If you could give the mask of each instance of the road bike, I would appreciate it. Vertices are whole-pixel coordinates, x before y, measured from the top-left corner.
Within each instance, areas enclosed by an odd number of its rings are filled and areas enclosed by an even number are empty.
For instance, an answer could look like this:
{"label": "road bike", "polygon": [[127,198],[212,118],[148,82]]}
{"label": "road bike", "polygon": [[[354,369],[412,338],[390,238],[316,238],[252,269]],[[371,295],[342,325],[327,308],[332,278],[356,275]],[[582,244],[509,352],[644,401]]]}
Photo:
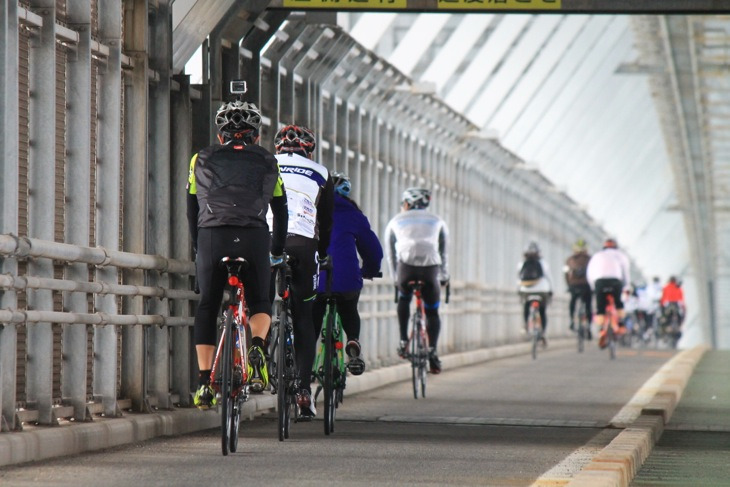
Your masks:
{"label": "road bike", "polygon": [[603,292],[604,292],[607,301],[603,325],[601,329],[601,336],[606,335],[604,347],[609,349],[609,355],[612,360],[616,358],[616,350],[619,333],[619,323],[618,310],[616,309],[614,297],[610,288],[604,288]]}
{"label": "road bike", "polygon": [[666,342],[668,347],[672,349],[676,349],[678,340],[681,336],[680,326],[681,318],[679,306],[678,302],[669,302],[664,308],[661,319],[661,333],[662,339]]}
{"label": "road bike", "polygon": [[326,292],[324,296],[326,300],[326,307],[320,341],[313,369],[313,376],[319,384],[315,394],[315,401],[321,391],[324,396],[324,431],[327,436],[334,431],[334,426],[336,415],[336,410],[343,401],[344,391],[346,384],[347,366],[345,362],[344,343],[344,333],[340,317],[337,311],[337,305],[336,294],[331,292],[331,284],[332,274],[331,269],[327,274]]}
{"label": "road bike", "polygon": [[541,344],[545,347],[544,329],[540,313],[540,308],[545,298],[539,294],[530,294],[526,296],[528,308],[527,333],[531,340],[532,344],[531,351],[533,360],[537,358],[538,345]]}
{"label": "road bike", "polygon": [[219,396],[222,408],[221,417],[221,428],[222,452],[224,456],[231,452],[236,452],[242,407],[249,397],[247,370],[248,358],[248,319],[242,276],[249,263],[243,258],[224,257],[219,264],[227,269],[227,281],[226,285],[227,297],[222,306],[221,328],[220,337],[211,371],[211,384]]}
{"label": "road bike", "polygon": [[573,321],[578,323],[577,330],[577,349],[580,354],[584,351],[584,345],[589,332],[589,318],[587,313],[586,304],[582,296],[578,300],[575,312],[576,319]]}
{"label": "road bike", "polygon": [[282,263],[274,266],[276,274],[275,279],[276,292],[272,324],[270,334],[269,370],[275,371],[272,381],[272,394],[277,394],[278,437],[280,442],[289,438],[290,427],[293,416],[296,423],[296,398],[299,391],[299,377],[296,360],[293,323],[291,317],[291,268],[295,263],[293,257],[283,259]]}
{"label": "road bike", "polygon": [[[426,282],[419,280],[407,282],[407,288],[412,291],[415,297],[415,311],[411,318],[411,327],[407,344],[405,350],[405,358],[410,361],[412,370],[412,381],[414,398],[418,400],[419,392],[422,398],[426,398],[426,391],[427,373],[429,365],[429,353],[430,349],[426,323],[425,304],[422,297],[422,288]],[[396,287],[395,301],[398,302],[398,291]]]}

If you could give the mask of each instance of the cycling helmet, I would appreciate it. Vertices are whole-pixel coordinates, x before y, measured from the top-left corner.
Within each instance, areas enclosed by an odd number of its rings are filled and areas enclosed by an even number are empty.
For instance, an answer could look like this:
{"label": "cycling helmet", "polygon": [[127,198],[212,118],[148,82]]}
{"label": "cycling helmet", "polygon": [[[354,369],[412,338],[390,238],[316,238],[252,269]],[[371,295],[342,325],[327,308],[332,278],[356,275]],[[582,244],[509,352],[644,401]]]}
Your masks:
{"label": "cycling helmet", "polygon": [[231,102],[225,103],[218,109],[215,119],[216,126],[219,132],[224,139],[240,139],[245,143],[252,143],[259,134],[261,123],[261,113],[255,104],[237,100]]}
{"label": "cycling helmet", "polygon": [[274,142],[276,153],[289,152],[299,153],[306,156],[314,151],[316,146],[315,136],[311,130],[303,126],[291,125],[287,125],[280,129],[275,138]]}
{"label": "cycling helmet", "polygon": [[584,239],[581,238],[576,241],[573,246],[573,251],[576,252],[583,252],[587,251],[587,245]]}
{"label": "cycling helmet", "polygon": [[540,253],[540,249],[538,244],[534,241],[531,241],[526,247],[524,253],[533,255],[532,254],[536,255]]}
{"label": "cycling helmet", "polygon": [[351,191],[351,185],[349,177],[345,174],[340,172],[333,172],[332,176],[334,187],[335,192],[339,193],[341,196],[348,197]]}
{"label": "cycling helmet", "polygon": [[604,243],[603,246],[604,249],[611,248],[617,249],[618,247],[616,240],[612,238],[607,238]]}
{"label": "cycling helmet", "polygon": [[407,188],[402,195],[402,202],[407,203],[410,208],[424,209],[429,206],[431,198],[431,191],[425,188]]}

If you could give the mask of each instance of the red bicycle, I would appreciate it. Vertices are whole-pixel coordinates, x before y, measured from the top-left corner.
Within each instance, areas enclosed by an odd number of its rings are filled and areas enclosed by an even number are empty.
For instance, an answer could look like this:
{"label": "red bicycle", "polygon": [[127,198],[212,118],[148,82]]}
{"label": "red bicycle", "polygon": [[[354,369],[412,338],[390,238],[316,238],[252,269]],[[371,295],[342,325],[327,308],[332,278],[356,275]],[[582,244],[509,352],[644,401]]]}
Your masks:
{"label": "red bicycle", "polygon": [[602,348],[608,348],[611,360],[615,359],[616,355],[616,350],[617,340],[620,333],[619,328],[619,321],[618,312],[615,305],[614,296],[610,293],[613,291],[609,288],[607,288],[603,291],[606,296],[607,303],[605,312],[603,325],[601,331],[601,339],[598,341]]}
{"label": "red bicycle", "polygon": [[219,264],[226,268],[228,275],[226,288],[227,296],[223,304],[223,308],[220,337],[211,372],[211,384],[218,394],[222,405],[221,426],[222,452],[224,456],[237,450],[239,428],[242,408],[249,396],[247,371],[248,353],[248,340],[246,330],[249,325],[243,285],[241,277],[248,264],[246,260],[240,257],[236,258],[224,257]]}

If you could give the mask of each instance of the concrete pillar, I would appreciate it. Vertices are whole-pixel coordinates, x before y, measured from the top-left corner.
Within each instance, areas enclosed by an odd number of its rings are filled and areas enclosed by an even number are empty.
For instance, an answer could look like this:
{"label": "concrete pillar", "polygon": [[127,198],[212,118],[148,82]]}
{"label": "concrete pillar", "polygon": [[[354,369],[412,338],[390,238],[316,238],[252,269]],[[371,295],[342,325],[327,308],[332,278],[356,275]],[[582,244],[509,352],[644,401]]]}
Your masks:
{"label": "concrete pillar", "polygon": [[[109,48],[109,55],[99,73],[99,83],[106,88],[99,92],[98,107],[99,117],[97,131],[97,186],[96,231],[97,245],[112,250],[120,250],[119,217],[121,213],[120,185],[121,181],[121,138],[122,102],[121,33],[121,0],[99,0],[99,35],[103,44]],[[95,327],[94,336],[93,393],[95,400],[101,401],[105,417],[113,417],[121,414],[117,406],[117,327],[112,325]],[[116,295],[95,295],[95,306],[98,311],[114,315],[119,314]],[[117,283],[119,276],[118,268],[105,266],[96,269],[96,279],[101,282]]]}
{"label": "concrete pillar", "polygon": [[[91,178],[91,69],[92,65],[91,50],[91,10],[89,2],[71,2],[67,7],[67,20],[72,28],[79,33],[79,43],[69,55],[67,93],[67,147],[65,200],[66,212],[65,242],[88,247],[90,234],[91,198],[90,190]],[[84,421],[87,417],[86,399],[87,369],[87,329],[85,324],[64,324],[62,344],[62,379],[61,390],[63,402],[74,406],[74,419]],[[89,313],[87,293],[64,293],[64,308],[70,312]],[[89,279],[89,268],[85,263],[67,265],[66,278],[83,283]]]}
{"label": "concrete pillar", "polygon": [[[149,110],[148,81],[149,64],[147,51],[148,41],[148,0],[124,0],[124,50],[135,64],[125,79],[125,120],[124,202],[123,235],[124,251],[142,254],[146,252],[147,185],[148,167],[148,114]],[[141,324],[122,328],[122,360],[121,395],[132,400],[133,410],[140,411],[147,409],[145,393],[145,345],[144,330]],[[123,314],[145,314],[144,302],[141,296],[123,298]],[[143,270],[129,270],[123,271],[123,282],[129,285],[145,285],[145,276]]]}
{"label": "concrete pillar", "polygon": [[[4,114],[0,119],[0,145],[3,155],[0,165],[0,234],[18,234],[18,197],[17,193],[19,174],[18,168],[19,148],[18,121],[18,2],[3,2],[0,6],[0,68],[3,74],[0,78],[0,110]],[[16,325],[0,323],[0,432],[17,428],[15,420],[17,340]],[[15,292],[8,290],[0,291],[0,309],[17,309],[17,298]],[[13,258],[0,258],[0,272],[4,274],[17,275],[17,260]]]}
{"label": "concrete pillar", "polygon": [[[32,39],[30,53],[31,60],[30,85],[30,118],[33,122],[30,128],[29,171],[29,237],[51,241],[55,241],[54,226],[56,188],[56,69],[57,55],[55,37],[55,25],[56,15],[55,2],[44,0],[31,2],[33,7],[43,7],[38,11],[43,24],[38,35]],[[27,356],[26,385],[27,401],[31,409],[38,409],[40,424],[55,424],[52,411],[52,385],[53,333],[51,323],[27,324]],[[53,299],[51,290],[28,291],[28,308],[38,310],[53,310]],[[36,277],[53,278],[53,263],[48,259],[37,259],[28,262],[28,274]]]}

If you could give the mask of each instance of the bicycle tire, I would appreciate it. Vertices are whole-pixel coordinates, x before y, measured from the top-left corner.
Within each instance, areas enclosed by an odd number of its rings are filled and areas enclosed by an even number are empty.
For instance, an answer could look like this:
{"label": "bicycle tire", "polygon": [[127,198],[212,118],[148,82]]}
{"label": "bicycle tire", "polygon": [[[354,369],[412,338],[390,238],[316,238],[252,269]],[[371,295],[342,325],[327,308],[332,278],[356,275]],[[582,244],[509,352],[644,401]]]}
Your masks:
{"label": "bicycle tire", "polygon": [[529,316],[529,328],[531,332],[532,343],[531,352],[532,358],[534,361],[537,357],[538,344],[540,337],[539,325],[537,319],[537,313],[534,307],[531,306]]}
{"label": "bicycle tire", "polygon": [[419,350],[419,326],[418,311],[411,319],[412,324],[411,327],[411,337],[408,344],[408,352],[412,370],[412,384],[414,399],[418,399],[418,395],[420,388],[420,382],[421,378],[419,370],[420,359]]}
{"label": "bicycle tire", "polygon": [[613,360],[616,358],[616,351],[617,343],[616,336],[614,332],[613,324],[609,321],[607,332],[608,344],[610,359]]}
{"label": "bicycle tire", "polygon": [[331,434],[334,430],[336,402],[334,382],[334,337],[334,329],[335,313],[334,306],[330,306],[328,311],[325,326],[324,336],[325,344],[324,371],[324,382],[323,386],[324,398],[324,430],[326,435]]}
{"label": "bicycle tire", "polygon": [[[245,385],[235,383],[235,378],[237,374],[234,374],[232,380],[233,384],[238,391],[232,399],[233,408],[231,412],[230,443],[230,451],[235,453],[237,450],[240,427],[240,421],[243,404],[243,391],[241,388]],[[241,361],[240,365],[241,381],[243,380],[243,368],[247,361],[243,354],[247,354],[248,346],[246,338],[246,334],[242,327],[237,324],[235,326],[237,336],[240,341],[240,345],[239,354],[241,354]],[[233,356],[235,356],[235,346],[236,340],[232,340],[233,348]],[[235,371],[237,364],[234,362],[231,369]]]}
{"label": "bicycle tire", "polygon": [[426,398],[426,392],[427,376],[429,365],[429,346],[425,326],[422,325],[419,335],[419,344],[420,354],[419,367],[420,381],[421,397]]}
{"label": "bicycle tire", "polygon": [[579,353],[583,353],[585,344],[586,332],[586,324],[587,318],[585,310],[585,304],[581,299],[578,310],[578,339],[577,348]]}
{"label": "bicycle tire", "polygon": [[231,310],[226,310],[223,329],[222,354],[220,368],[221,366],[221,382],[220,389],[222,410],[221,417],[221,440],[222,452],[224,456],[228,456],[230,445],[230,427],[231,419],[230,415],[232,387],[232,368],[233,370],[232,357],[233,344],[232,333],[233,316]]}
{"label": "bicycle tire", "polygon": [[286,379],[286,333],[287,311],[286,306],[280,303],[279,307],[277,333],[275,338],[276,358],[277,401],[278,433],[279,441],[282,441],[288,437],[288,433],[290,418],[288,391],[288,387]]}

